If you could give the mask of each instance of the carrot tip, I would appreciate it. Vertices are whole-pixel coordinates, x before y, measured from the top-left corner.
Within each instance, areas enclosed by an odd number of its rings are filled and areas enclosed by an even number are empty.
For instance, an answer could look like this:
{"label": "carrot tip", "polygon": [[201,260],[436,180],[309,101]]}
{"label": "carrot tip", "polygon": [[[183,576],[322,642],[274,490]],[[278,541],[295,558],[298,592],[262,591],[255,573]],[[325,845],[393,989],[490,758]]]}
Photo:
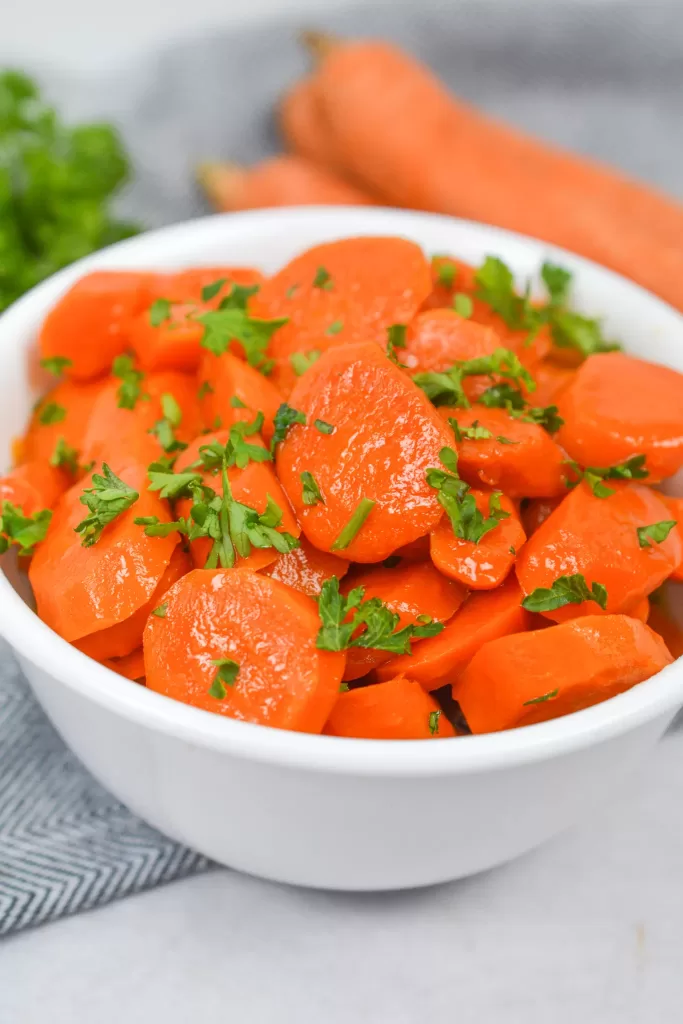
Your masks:
{"label": "carrot tip", "polygon": [[339,39],[332,34],[315,30],[303,30],[299,35],[299,39],[301,43],[314,60],[316,64],[322,62],[327,55],[339,45]]}
{"label": "carrot tip", "polygon": [[195,169],[195,176],[197,181],[209,200],[211,205],[219,209],[230,209],[241,189],[247,172],[240,165],[230,162],[206,162],[198,165]]}

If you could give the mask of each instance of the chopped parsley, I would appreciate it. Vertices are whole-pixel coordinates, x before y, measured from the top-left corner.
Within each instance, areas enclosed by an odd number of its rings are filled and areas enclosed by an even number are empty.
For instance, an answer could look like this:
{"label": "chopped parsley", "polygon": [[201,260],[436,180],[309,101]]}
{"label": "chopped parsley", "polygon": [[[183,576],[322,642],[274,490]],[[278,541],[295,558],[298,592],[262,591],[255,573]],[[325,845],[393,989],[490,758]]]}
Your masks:
{"label": "chopped parsley", "polygon": [[458,459],[457,453],[452,448],[443,448],[440,453],[440,459],[445,469],[430,468],[426,472],[427,483],[438,491],[438,500],[448,516],[455,536],[478,545],[484,536],[499,525],[500,521],[509,517],[510,513],[503,510],[500,503],[501,492],[493,492],[489,498],[488,518],[484,518],[467,483],[460,478],[457,471]]}
{"label": "chopped parsley", "polygon": [[17,546],[19,555],[29,557],[33,555],[37,544],[44,540],[53,514],[51,510],[45,509],[35,512],[30,516],[26,516],[21,508],[14,505],[6,500],[0,507],[0,554],[4,554],[12,545]]}
{"label": "chopped parsley", "polygon": [[172,301],[166,298],[158,298],[151,305],[149,311],[149,322],[152,327],[158,327],[171,319]]}
{"label": "chopped parsley", "polygon": [[406,349],[407,324],[397,323],[391,325],[387,329],[387,341],[386,354],[391,360],[399,365],[401,365],[396,353],[396,349]]}
{"label": "chopped parsley", "polygon": [[50,464],[56,468],[61,468],[74,475],[80,470],[78,449],[67,444],[64,437],[60,436],[57,441],[55,448],[49,460]]}
{"label": "chopped parsley", "polygon": [[234,340],[243,346],[248,363],[265,374],[269,373],[273,364],[267,357],[268,346],[273,335],[279,328],[288,322],[288,318],[280,318],[268,320],[251,317],[246,310],[246,299],[243,298],[246,293],[251,294],[257,286],[250,288],[234,285],[229,295],[222,299],[218,309],[203,313],[194,318],[204,327],[204,332],[200,345],[217,356],[224,354]]}
{"label": "chopped parsley", "polygon": [[102,467],[102,475],[94,473],[92,477],[92,488],[86,488],[79,501],[88,508],[90,514],[73,529],[81,535],[82,546],[89,547],[97,543],[101,536],[104,527],[130,508],[139,499],[139,494],[113,473],[105,462]]}
{"label": "chopped parsley", "polygon": [[300,475],[302,486],[302,497],[303,503],[307,506],[314,506],[319,503],[325,503],[314,475],[308,471],[303,471]]}
{"label": "chopped parsley", "polygon": [[162,418],[155,423],[149,432],[156,436],[163,450],[167,453],[184,450],[188,445],[184,442],[175,439],[175,431],[180,425],[182,421],[182,411],[173,395],[168,392],[161,395]]}
{"label": "chopped parsley", "polygon": [[643,548],[651,547],[653,543],[661,543],[665,541],[673,528],[677,526],[677,521],[673,520],[667,520],[637,528],[637,534],[640,547]]}
{"label": "chopped parsley", "polygon": [[53,425],[62,422],[66,416],[66,408],[54,402],[49,402],[43,406],[38,415],[38,420],[41,425]]}
{"label": "chopped parsley", "polygon": [[442,710],[434,710],[429,715],[428,725],[430,733],[433,736],[437,735],[439,730],[439,720],[442,714]]}
{"label": "chopped parsley", "polygon": [[465,293],[459,292],[455,294],[453,301],[453,307],[460,316],[466,319],[471,318],[473,311],[473,303],[471,297]]}
{"label": "chopped parsley", "polygon": [[238,663],[232,659],[216,659],[212,660],[212,664],[218,667],[209,691],[209,695],[217,699],[223,699],[227,696],[227,691],[226,687],[230,687],[234,686],[240,667]]}
{"label": "chopped parsley", "polygon": [[165,618],[167,614],[167,603],[163,603],[152,611],[152,615],[161,618]]}
{"label": "chopped parsley", "polygon": [[233,395],[230,399],[230,404],[231,408],[240,409],[244,409],[248,407],[237,395]]}
{"label": "chopped parsley", "polygon": [[291,354],[289,358],[291,366],[297,376],[302,376],[320,357],[322,353],[318,350],[313,349],[306,352],[298,352]]}
{"label": "chopped parsley", "polygon": [[583,574],[578,573],[559,577],[555,580],[550,588],[537,588],[522,601],[522,607],[529,611],[534,612],[552,611],[570,604],[580,604],[586,601],[595,602],[602,610],[606,610],[608,596],[606,588],[601,584],[594,581],[589,589]]}
{"label": "chopped parsley", "polygon": [[637,455],[631,457],[623,462],[610,467],[587,467],[583,472],[577,462],[570,460],[566,464],[573,470],[576,475],[574,479],[568,482],[568,486],[573,487],[582,480],[589,486],[596,497],[603,499],[609,497],[615,493],[614,489],[607,486],[603,480],[636,480],[648,478],[649,472],[645,467],[646,455]]}
{"label": "chopped parsley", "polygon": [[190,468],[213,472],[218,471],[224,463],[227,467],[235,466],[242,470],[251,462],[260,462],[272,461],[272,453],[261,444],[249,443],[245,438],[260,434],[264,420],[264,414],[260,411],[251,422],[238,422],[231,426],[228,439],[224,446],[218,440],[199,447],[199,458]]}
{"label": "chopped parsley", "polygon": [[58,356],[54,356],[52,357],[47,357],[40,360],[40,366],[55,376],[61,376],[65,370],[72,365],[72,360],[66,357]]}
{"label": "chopped parsley", "polygon": [[432,267],[436,275],[437,284],[449,290],[453,288],[457,274],[457,266],[446,256],[437,255],[432,258]]}
{"label": "chopped parsley", "polygon": [[115,358],[112,365],[112,374],[122,382],[117,391],[118,407],[133,410],[142,395],[142,382],[145,374],[135,368],[134,361],[130,355],[124,354]]}
{"label": "chopped parsley", "polygon": [[317,269],[313,282],[313,287],[323,290],[329,291],[333,289],[333,282],[331,276],[325,267],[319,266]]}
{"label": "chopped parsley", "polygon": [[197,398],[200,402],[208,395],[214,393],[214,389],[208,380],[203,380],[197,392]]}
{"label": "chopped parsley", "polygon": [[[502,376],[516,384],[523,383],[529,391],[533,391],[536,385],[528,371],[523,365],[516,354],[510,350],[501,347],[489,355],[455,363],[448,371],[420,373],[413,376],[414,383],[423,390],[435,406],[445,405],[469,408],[471,404],[464,393],[463,380],[469,376]],[[508,396],[513,393],[525,404],[525,400],[519,391],[506,382],[492,386],[485,394],[496,391]],[[503,399],[499,399],[497,404],[502,404]],[[481,398],[482,404],[489,404]]]}
{"label": "chopped parsley", "polygon": [[533,698],[527,701],[523,702],[523,706],[526,706],[538,704],[551,700],[557,697],[559,693],[559,689],[555,689],[537,697]]}
{"label": "chopped parsley", "polygon": [[203,287],[201,291],[201,296],[202,302],[207,303],[216,297],[227,282],[227,278],[221,278]]}
{"label": "chopped parsley", "polygon": [[370,499],[363,497],[358,504],[351,517],[331,546],[331,550],[344,550],[350,545],[357,535],[375,506],[376,502]]}
{"label": "chopped parsley", "polygon": [[334,431],[334,426],[320,419],[316,419],[313,424],[316,429],[321,433],[328,435],[332,434]]}
{"label": "chopped parsley", "polygon": [[290,428],[295,424],[306,425],[306,418],[305,414],[286,403],[282,403],[279,407],[276,413],[273,421],[274,427],[274,431],[271,443],[271,451],[274,451],[278,443],[284,441]]}
{"label": "chopped parsley", "polygon": [[339,333],[343,330],[344,324],[342,320],[335,320],[326,328],[325,334],[329,336],[333,336]]}

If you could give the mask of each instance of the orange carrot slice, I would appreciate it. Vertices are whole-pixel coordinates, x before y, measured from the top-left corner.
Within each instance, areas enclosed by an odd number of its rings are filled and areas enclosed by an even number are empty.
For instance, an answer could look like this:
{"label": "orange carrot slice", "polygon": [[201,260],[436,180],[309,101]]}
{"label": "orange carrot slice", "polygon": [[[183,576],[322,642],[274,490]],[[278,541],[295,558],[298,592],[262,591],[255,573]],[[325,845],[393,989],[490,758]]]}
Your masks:
{"label": "orange carrot slice", "polygon": [[86,427],[96,399],[106,385],[104,381],[78,382],[64,379],[47,393],[33,412],[27,432],[24,438],[23,459],[48,461],[53,457],[60,442],[80,454]]}
{"label": "orange carrot slice", "polygon": [[[669,510],[670,518],[677,521],[676,532],[683,546],[683,499],[661,495]],[[683,581],[683,561],[676,566],[670,577],[679,581]]]}
{"label": "orange carrot slice", "polygon": [[111,670],[128,679],[135,682],[144,682],[144,660],[142,648],[140,647],[124,657],[104,660],[102,663]]}
{"label": "orange carrot slice", "polygon": [[520,514],[525,532],[528,539],[539,528],[558,506],[564,498],[556,497],[554,498],[538,498],[530,500],[528,504],[522,503]]}
{"label": "orange carrot slice", "polygon": [[328,735],[367,739],[433,739],[451,737],[455,735],[453,728],[434,699],[417,683],[400,675],[388,681],[342,693],[338,697],[324,731]]}
{"label": "orange carrot slice", "polygon": [[29,517],[44,509],[52,509],[68,485],[68,479],[66,475],[42,459],[26,462],[12,470],[0,479],[0,512],[5,501],[22,510],[25,516]]}
{"label": "orange carrot slice", "polygon": [[[438,570],[450,578],[456,580],[473,589],[493,589],[503,582],[515,562],[516,554],[525,542],[525,534],[514,504],[504,494],[500,499],[501,510],[508,513],[508,517],[503,519],[477,543],[456,536],[449,518],[446,514],[431,533],[430,542],[431,558]],[[478,490],[471,490],[476,505],[486,520],[489,516],[491,493]]]}
{"label": "orange carrot slice", "polygon": [[266,440],[271,440],[273,433],[273,421],[278,409],[283,401],[283,397],[271,381],[256,369],[230,352],[226,352],[219,357],[206,351],[201,361],[198,373],[200,401],[203,420],[211,428],[219,421],[223,427],[239,421],[252,422],[258,412],[263,412],[265,418],[262,433]]}
{"label": "orange carrot slice", "polygon": [[311,545],[305,538],[301,538],[299,547],[290,552],[278,555],[275,561],[261,570],[262,573],[311,597],[318,597],[324,582],[334,576],[340,579],[345,576],[349,568],[349,562],[326,552],[321,551]]}
{"label": "orange carrot slice", "polygon": [[455,362],[491,355],[502,345],[500,337],[493,329],[461,316],[453,309],[434,309],[421,313],[412,320],[406,333],[405,348],[398,352],[399,361],[413,373],[424,372],[442,372],[451,368]]}

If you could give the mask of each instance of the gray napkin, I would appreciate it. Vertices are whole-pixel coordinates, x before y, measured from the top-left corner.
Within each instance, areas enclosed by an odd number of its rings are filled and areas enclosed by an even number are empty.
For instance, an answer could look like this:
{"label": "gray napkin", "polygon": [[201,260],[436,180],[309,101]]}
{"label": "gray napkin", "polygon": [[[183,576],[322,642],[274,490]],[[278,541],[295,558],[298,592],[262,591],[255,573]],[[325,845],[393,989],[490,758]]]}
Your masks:
{"label": "gray napkin", "polygon": [[[683,80],[683,41],[678,0],[595,5],[474,0],[427,10],[355,10],[316,20],[317,25],[349,36],[376,35],[396,40],[422,57],[463,97],[548,139],[607,160],[683,198],[683,137],[680,108]],[[277,95],[307,68],[307,61],[295,42],[298,25],[290,22],[189,41],[87,81],[42,74],[47,93],[71,118],[104,117],[118,121],[134,159],[136,180],[122,200],[123,209],[153,227],[207,211],[192,184],[192,167],[203,159],[224,157],[248,163],[278,148],[271,111]],[[133,816],[93,780],[63,744],[31,696],[7,648],[0,645],[0,935],[86,909],[209,867],[206,859],[174,844]]]}

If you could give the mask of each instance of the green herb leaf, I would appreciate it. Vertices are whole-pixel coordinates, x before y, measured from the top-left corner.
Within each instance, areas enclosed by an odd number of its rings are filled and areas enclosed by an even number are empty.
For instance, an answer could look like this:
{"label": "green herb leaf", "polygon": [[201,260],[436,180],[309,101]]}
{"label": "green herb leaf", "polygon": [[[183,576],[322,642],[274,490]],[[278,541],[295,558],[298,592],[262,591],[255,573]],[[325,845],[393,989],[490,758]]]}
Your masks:
{"label": "green herb leaf", "polygon": [[269,372],[272,367],[272,361],[268,360],[266,355],[270,339],[279,328],[288,322],[287,318],[267,320],[250,317],[244,308],[237,306],[224,306],[225,302],[230,300],[237,286],[233,286],[231,294],[223,300],[218,310],[206,312],[194,318],[204,326],[204,333],[200,344],[209,351],[218,356],[227,351],[232,341],[237,341],[243,346],[248,364],[264,372]]}
{"label": "green herb leaf", "polygon": [[439,720],[442,714],[442,710],[435,710],[430,713],[428,725],[431,736],[438,734],[439,728]]}
{"label": "green herb leaf", "polygon": [[72,365],[72,360],[68,358],[60,356],[55,356],[53,357],[48,357],[40,360],[40,366],[55,376],[61,376],[64,370]]}
{"label": "green herb leaf", "polygon": [[551,700],[557,697],[559,693],[559,689],[555,689],[538,697],[530,699],[530,700],[523,702],[523,706],[533,705],[546,702],[546,701]]}
{"label": "green herb leaf", "polygon": [[287,288],[286,293],[286,297],[289,299],[293,298],[300,286],[299,284],[293,284]]}
{"label": "green herb leaf", "polygon": [[415,374],[412,379],[416,386],[421,389],[435,406],[444,406],[469,408],[470,404],[463,389],[462,382],[462,375],[458,368],[454,367],[448,372],[428,372]]}
{"label": "green herb leaf", "polygon": [[90,514],[75,527],[75,532],[80,533],[82,546],[88,547],[94,545],[100,539],[103,528],[132,506],[139,499],[139,494],[113,473],[105,462],[102,467],[102,475],[94,473],[92,477],[92,488],[86,488],[79,501],[88,508]]}
{"label": "green herb leaf", "polygon": [[161,618],[165,618],[167,614],[167,603],[163,603],[151,612],[155,616]]}
{"label": "green herb leaf", "polygon": [[621,346],[615,342],[607,341],[604,337],[599,320],[586,317],[576,312],[560,308],[549,315],[549,319],[553,341],[559,348],[573,348],[577,350],[585,357],[597,353],[619,350]]}
{"label": "green herb leaf", "polygon": [[283,403],[278,409],[273,421],[274,427],[274,431],[271,443],[271,451],[275,451],[277,444],[284,441],[290,428],[295,424],[306,424],[306,415],[286,403]]}
{"label": "green herb leaf", "polygon": [[602,584],[594,582],[589,589],[583,574],[577,574],[562,576],[555,580],[550,588],[538,588],[522,600],[522,607],[532,612],[552,611],[570,604],[580,604],[586,601],[594,601],[601,609],[606,610],[607,598],[607,590]]}
{"label": "green herb leaf", "polygon": [[339,686],[339,693],[343,693],[348,692],[350,688],[349,687],[348,683],[344,682],[341,682]]}
{"label": "green herb leaf", "polygon": [[158,298],[151,305],[149,311],[149,321],[152,327],[158,327],[171,319],[172,301],[165,298]]}
{"label": "green herb leaf", "polygon": [[50,464],[56,468],[61,468],[74,475],[78,472],[80,468],[78,459],[79,453],[77,449],[67,444],[64,437],[60,436],[57,441],[54,451],[50,458]]}
{"label": "green herb leaf", "polygon": [[336,320],[331,323],[328,327],[325,332],[326,335],[333,336],[341,332],[343,328],[344,324],[342,320]]}
{"label": "green herb leaf", "polygon": [[24,515],[23,510],[6,500],[0,507],[0,554],[5,553],[11,545],[17,546],[19,555],[29,557],[34,554],[36,545],[44,541],[53,513],[48,509],[40,510],[29,516]]}
{"label": "green herb leaf", "polygon": [[246,404],[236,395],[233,395],[230,400],[230,405],[232,408],[243,409],[247,408]]}
{"label": "green herb leaf", "polygon": [[564,423],[564,421],[558,412],[558,407],[555,405],[550,405],[546,407],[527,407],[523,412],[523,414],[518,416],[513,411],[512,415],[524,421],[535,423],[545,429],[548,433],[553,434],[557,432]]}
{"label": "green herb leaf", "polygon": [[144,533],[148,536],[153,537],[166,537],[174,532],[178,532],[184,535],[188,535],[189,531],[189,527],[187,521],[182,519],[172,522],[161,521],[157,516],[151,517],[137,517],[133,520],[135,525],[140,525],[145,527]]}
{"label": "green herb leaf", "polygon": [[389,358],[398,365],[402,365],[396,353],[396,350],[406,348],[407,325],[400,323],[391,324],[387,329],[387,342],[386,353]]}
{"label": "green herb leaf", "polygon": [[316,429],[321,433],[327,435],[331,435],[334,431],[334,426],[320,419],[316,419],[313,424]]}
{"label": "green herb leaf", "polygon": [[436,274],[437,284],[449,290],[453,287],[457,274],[457,266],[446,256],[437,255],[432,258],[432,267]]}
{"label": "green herb leaf", "polygon": [[[214,394],[214,389],[209,381],[203,380],[197,392],[197,399],[201,401],[209,394]],[[232,398],[231,403],[232,405]]]}
{"label": "green herb leaf", "polygon": [[331,546],[331,550],[343,550],[347,548],[356,537],[377,502],[364,497],[362,497],[350,519]]}
{"label": "green herb leaf", "polygon": [[[492,433],[486,428],[482,426],[475,420],[471,426],[467,427],[461,427],[455,418],[449,417],[448,422],[451,427],[458,442],[465,440],[487,440],[493,437]],[[504,443],[506,439],[500,438]]]}
{"label": "green herb leaf", "polygon": [[317,270],[313,282],[313,287],[316,288],[329,291],[333,289],[333,284],[331,276],[324,266],[320,266]]}
{"label": "green herb leaf", "polygon": [[500,503],[501,492],[491,493],[489,500],[489,514],[486,519],[477,506],[474,496],[465,482],[459,478],[457,471],[457,454],[453,449],[445,448],[440,451],[440,459],[446,470],[431,468],[426,471],[426,478],[429,485],[438,491],[438,500],[449,517],[455,536],[478,545],[486,534],[497,527],[502,519],[508,518],[511,514],[502,509]]}
{"label": "green herb leaf", "polygon": [[176,440],[174,431],[179,427],[182,421],[182,411],[173,395],[165,392],[161,397],[161,404],[163,416],[148,432],[156,436],[164,451],[168,453],[184,450],[188,445],[184,442]]}
{"label": "green herb leaf", "polygon": [[52,425],[62,422],[65,418],[67,412],[66,408],[54,402],[49,402],[43,406],[38,415],[38,419],[41,425]]}
{"label": "green herb leaf", "polygon": [[289,357],[290,363],[296,375],[301,376],[319,359],[322,353],[318,350],[311,350],[305,353],[301,352],[292,353]]}
{"label": "green herb leaf", "polygon": [[201,481],[201,475],[194,471],[175,473],[163,463],[155,462],[148,467],[149,490],[153,492],[159,492],[160,498],[174,500],[188,493],[190,485]]}
{"label": "green herb leaf", "polygon": [[595,496],[602,499],[609,497],[615,493],[614,489],[607,486],[603,480],[635,480],[648,478],[649,473],[645,467],[646,455],[635,455],[621,463],[610,467],[588,467],[582,472],[577,463],[571,460],[567,463],[573,468],[577,475],[576,479],[570,482],[568,486],[575,486],[582,478],[590,488]]}
{"label": "green herb leaf", "polygon": [[556,306],[562,306],[566,304],[569,298],[569,294],[573,277],[572,273],[559,265],[547,261],[543,263],[541,270],[541,277],[547,290],[550,300],[551,305]]}
{"label": "green herb leaf", "polygon": [[673,520],[668,520],[637,528],[637,532],[640,548],[652,547],[652,543],[661,543],[665,541],[673,528],[677,526],[677,521]]}
{"label": "green herb leaf", "polygon": [[473,311],[473,303],[471,297],[465,293],[460,292],[455,294],[453,301],[453,306],[456,312],[465,319],[471,318]]}
{"label": "green herb leaf", "polygon": [[227,693],[226,687],[230,687],[234,686],[240,667],[238,663],[232,659],[216,659],[211,662],[217,666],[217,671],[209,691],[210,695],[219,699],[224,699]]}
{"label": "green herb leaf", "polygon": [[210,471],[216,471],[224,465],[228,467],[236,466],[240,469],[244,469],[250,462],[259,462],[272,461],[272,453],[261,444],[252,444],[245,439],[250,436],[258,435],[262,428],[264,421],[264,414],[260,411],[251,422],[237,422],[230,428],[228,440],[224,446],[216,441],[199,447],[199,459],[194,463],[192,468],[200,468]]}
{"label": "green herb leaf", "polygon": [[112,374],[122,381],[117,393],[118,407],[133,410],[142,395],[142,388],[141,383],[144,378],[144,374],[135,368],[133,359],[130,355],[124,354],[115,358],[112,365]]}
{"label": "green herb leaf", "polygon": [[319,503],[325,503],[317,483],[312,473],[308,471],[303,471],[300,475],[302,486],[302,498],[305,505],[309,506],[313,506]]}
{"label": "green herb leaf", "polygon": [[528,330],[534,332],[540,327],[541,320],[537,310],[532,306],[528,292],[523,296],[517,295],[514,285],[514,279],[511,271],[503,261],[496,257],[488,256],[481,267],[474,273],[477,286],[476,297],[485,303],[502,318],[508,327],[514,330]]}
{"label": "green herb leaf", "polygon": [[212,299],[216,297],[227,282],[227,278],[221,278],[203,287],[201,291],[201,298],[204,303],[211,301]]}
{"label": "green herb leaf", "polygon": [[219,304],[219,310],[237,309],[242,311],[246,311],[248,307],[248,300],[260,290],[260,285],[257,284],[245,286],[233,283],[228,294],[222,298]]}

